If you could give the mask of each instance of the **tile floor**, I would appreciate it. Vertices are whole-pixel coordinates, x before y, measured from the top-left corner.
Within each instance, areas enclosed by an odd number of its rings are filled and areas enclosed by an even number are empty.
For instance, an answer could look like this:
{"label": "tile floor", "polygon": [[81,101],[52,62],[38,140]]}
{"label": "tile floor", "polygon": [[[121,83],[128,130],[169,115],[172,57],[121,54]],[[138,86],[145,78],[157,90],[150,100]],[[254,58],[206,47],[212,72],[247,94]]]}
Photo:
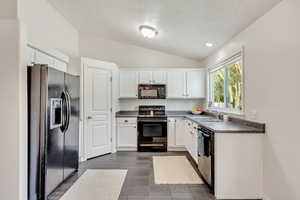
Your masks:
{"label": "tile floor", "polygon": [[[191,159],[186,152],[151,153],[129,152],[119,152],[107,155],[89,160],[81,164],[78,172],[59,187],[49,198],[49,200],[58,200],[72,185],[86,169],[128,169],[128,172],[120,194],[119,200],[213,200],[215,199],[206,185],[158,185],[154,184],[154,177],[152,156],[161,156],[184,155]],[[191,162],[194,168],[197,167]]]}

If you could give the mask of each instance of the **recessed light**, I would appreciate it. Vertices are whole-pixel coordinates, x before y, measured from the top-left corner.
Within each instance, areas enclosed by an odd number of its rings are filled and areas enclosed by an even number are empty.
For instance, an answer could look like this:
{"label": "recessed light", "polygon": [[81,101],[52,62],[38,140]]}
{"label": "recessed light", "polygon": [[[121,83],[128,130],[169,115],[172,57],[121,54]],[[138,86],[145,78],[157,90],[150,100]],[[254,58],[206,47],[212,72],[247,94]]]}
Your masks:
{"label": "recessed light", "polygon": [[207,42],[205,45],[208,47],[213,47],[215,45],[213,43]]}
{"label": "recessed light", "polygon": [[151,38],[155,37],[158,33],[158,31],[153,27],[146,25],[141,25],[139,28],[139,30],[145,38]]}

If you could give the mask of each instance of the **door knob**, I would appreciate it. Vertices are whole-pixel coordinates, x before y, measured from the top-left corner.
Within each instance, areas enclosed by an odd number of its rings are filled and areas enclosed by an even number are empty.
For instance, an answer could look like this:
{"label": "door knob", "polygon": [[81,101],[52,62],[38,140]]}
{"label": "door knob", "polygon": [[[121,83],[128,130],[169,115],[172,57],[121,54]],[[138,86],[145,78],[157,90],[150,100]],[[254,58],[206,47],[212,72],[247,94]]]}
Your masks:
{"label": "door knob", "polygon": [[87,119],[92,119],[93,117],[92,116],[88,116]]}

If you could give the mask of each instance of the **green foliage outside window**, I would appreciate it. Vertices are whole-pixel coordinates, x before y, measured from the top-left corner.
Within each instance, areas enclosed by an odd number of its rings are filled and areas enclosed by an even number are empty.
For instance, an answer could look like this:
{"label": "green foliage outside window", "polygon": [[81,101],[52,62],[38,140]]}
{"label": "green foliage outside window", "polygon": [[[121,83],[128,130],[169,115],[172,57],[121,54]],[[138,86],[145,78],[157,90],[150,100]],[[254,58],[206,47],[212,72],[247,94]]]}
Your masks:
{"label": "green foliage outside window", "polygon": [[229,108],[242,110],[242,71],[241,66],[239,62],[238,62],[231,64],[228,68],[228,85],[227,83],[228,89],[228,106]]}
{"label": "green foliage outside window", "polygon": [[211,101],[213,107],[227,108],[233,110],[242,110],[242,104],[243,106],[242,99],[243,86],[242,67],[239,60],[215,71],[210,74],[212,91]]}
{"label": "green foliage outside window", "polygon": [[216,107],[223,107],[224,105],[224,84],[225,76],[224,78],[225,70],[223,69],[222,69],[215,71],[213,74],[213,83],[214,105]]}

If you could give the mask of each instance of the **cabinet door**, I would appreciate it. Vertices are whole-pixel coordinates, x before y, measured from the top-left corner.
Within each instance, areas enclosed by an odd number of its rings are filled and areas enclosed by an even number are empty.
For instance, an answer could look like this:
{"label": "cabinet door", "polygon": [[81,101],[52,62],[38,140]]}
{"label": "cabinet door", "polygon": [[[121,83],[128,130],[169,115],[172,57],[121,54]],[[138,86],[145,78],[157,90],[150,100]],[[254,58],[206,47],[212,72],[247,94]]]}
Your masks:
{"label": "cabinet door", "polygon": [[28,47],[27,46],[26,52],[27,50],[26,55],[26,60],[27,66],[33,66],[33,65],[35,62],[36,57],[35,59],[36,52],[35,49]]}
{"label": "cabinet door", "polygon": [[185,92],[186,84],[185,73],[181,71],[173,71],[167,73],[167,97],[170,98],[185,98]]}
{"label": "cabinet door", "polygon": [[61,71],[66,72],[67,70],[67,63],[61,61],[56,59],[54,59],[54,68],[55,68]]}
{"label": "cabinet door", "polygon": [[185,146],[186,132],[185,125],[185,121],[182,117],[182,119],[177,119],[176,121],[176,125],[175,140],[175,144],[177,147],[181,147]]}
{"label": "cabinet door", "polygon": [[36,58],[35,63],[40,64],[46,64],[51,67],[54,67],[54,58],[43,53],[39,51],[36,51]]}
{"label": "cabinet door", "polygon": [[152,82],[152,72],[150,71],[143,71],[139,72],[139,83],[142,84],[151,84]]}
{"label": "cabinet door", "polygon": [[162,71],[153,71],[152,74],[152,83],[157,84],[165,84],[166,82],[166,72]]}
{"label": "cabinet door", "polygon": [[206,73],[204,69],[199,70],[191,71],[190,71],[186,73],[187,87],[187,97],[190,98],[205,98],[205,75]]}
{"label": "cabinet door", "polygon": [[118,147],[137,147],[137,131],[136,124],[119,124],[118,127]]}
{"label": "cabinet door", "polygon": [[138,86],[138,73],[133,71],[120,71],[120,77],[119,81],[120,85],[119,89],[120,91],[120,98],[137,98]]}
{"label": "cabinet door", "polygon": [[173,118],[169,119],[168,120],[168,147],[176,147],[176,136],[175,138],[176,134],[175,136],[176,132],[176,119],[171,119]]}
{"label": "cabinet door", "polygon": [[191,155],[196,163],[198,163],[198,131],[197,127],[198,128],[197,124],[193,123],[192,138],[192,146],[191,144],[192,148],[191,150],[192,154]]}
{"label": "cabinet door", "polygon": [[187,129],[186,127],[187,132],[186,139],[186,148],[190,155],[192,156],[193,153],[192,152],[193,147],[192,146],[193,144],[192,139],[193,135],[192,122],[189,120],[187,120],[187,125],[186,123]]}

